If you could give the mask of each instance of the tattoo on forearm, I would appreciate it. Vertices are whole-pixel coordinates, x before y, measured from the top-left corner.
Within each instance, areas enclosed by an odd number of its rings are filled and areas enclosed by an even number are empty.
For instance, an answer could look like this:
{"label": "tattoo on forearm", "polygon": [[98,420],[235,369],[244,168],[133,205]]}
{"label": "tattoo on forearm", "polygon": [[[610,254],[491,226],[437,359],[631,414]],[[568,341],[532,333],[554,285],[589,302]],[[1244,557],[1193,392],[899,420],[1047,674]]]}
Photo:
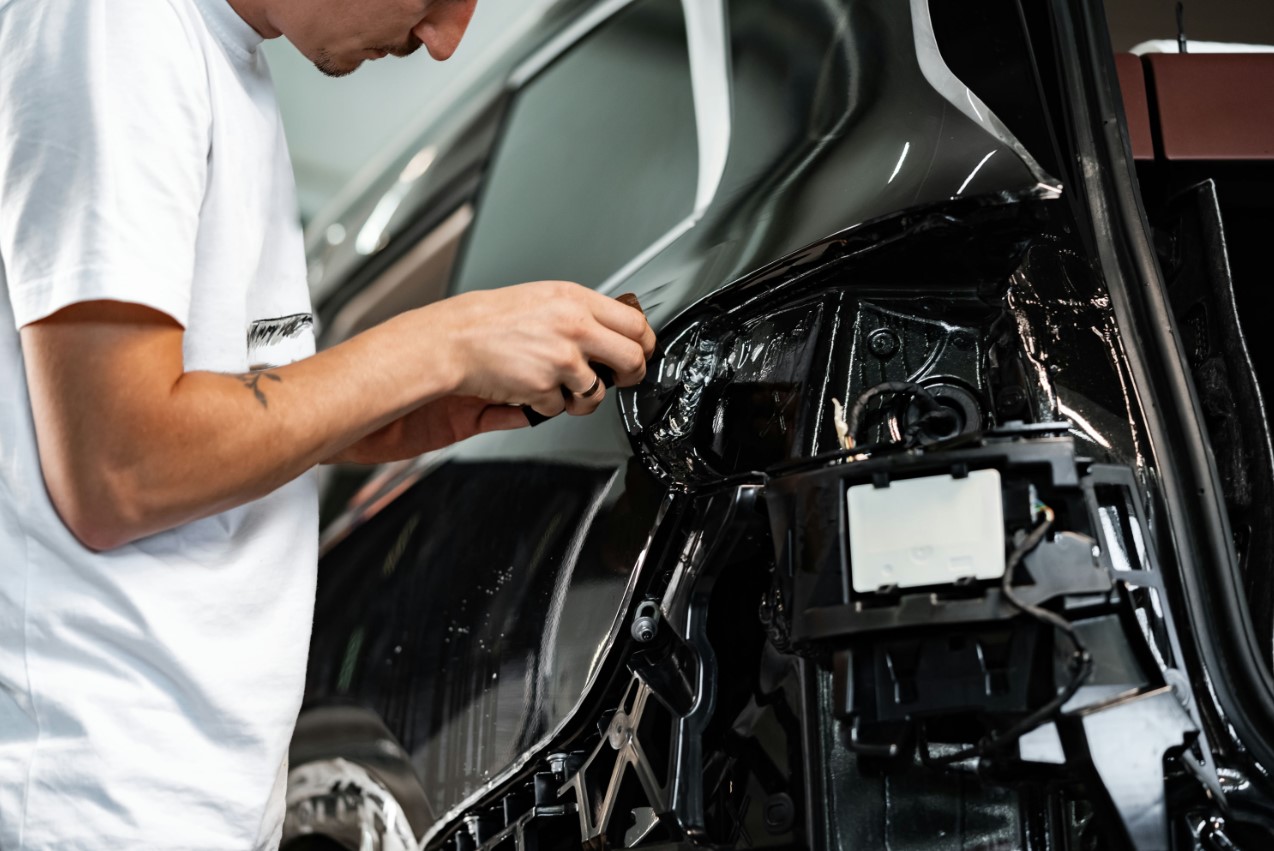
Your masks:
{"label": "tattoo on forearm", "polygon": [[251,389],[256,399],[263,407],[268,409],[268,400],[260,385],[261,379],[266,378],[275,382],[283,382],[280,377],[269,371],[261,371],[233,376],[249,389]]}

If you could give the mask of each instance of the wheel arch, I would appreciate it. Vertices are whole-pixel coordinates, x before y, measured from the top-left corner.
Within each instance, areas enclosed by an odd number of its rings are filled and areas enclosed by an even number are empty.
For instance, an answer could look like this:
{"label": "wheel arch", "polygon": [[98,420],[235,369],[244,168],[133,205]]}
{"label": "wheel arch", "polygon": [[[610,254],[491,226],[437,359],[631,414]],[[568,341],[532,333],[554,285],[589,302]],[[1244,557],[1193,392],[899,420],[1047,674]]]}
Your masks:
{"label": "wheel arch", "polygon": [[[350,706],[320,706],[304,709],[298,720],[289,752],[289,772],[282,849],[320,836],[355,851],[413,851],[432,820],[425,792],[411,766],[409,757],[378,715],[367,708]],[[364,837],[373,838],[374,845],[366,845]]]}

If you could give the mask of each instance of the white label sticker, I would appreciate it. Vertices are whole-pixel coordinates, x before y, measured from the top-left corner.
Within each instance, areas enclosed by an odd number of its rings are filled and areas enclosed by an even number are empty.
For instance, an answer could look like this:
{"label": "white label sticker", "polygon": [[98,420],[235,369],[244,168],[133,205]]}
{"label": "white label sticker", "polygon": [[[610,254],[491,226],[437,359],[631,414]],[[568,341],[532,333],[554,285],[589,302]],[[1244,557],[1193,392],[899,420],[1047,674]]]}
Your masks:
{"label": "white label sticker", "polygon": [[948,475],[899,480],[882,489],[869,484],[848,488],[848,511],[852,585],[855,592],[868,593],[889,585],[905,588],[950,584],[962,578],[995,579],[1003,576],[1005,569],[1005,542],[1000,476],[997,470],[978,470],[958,479]]}

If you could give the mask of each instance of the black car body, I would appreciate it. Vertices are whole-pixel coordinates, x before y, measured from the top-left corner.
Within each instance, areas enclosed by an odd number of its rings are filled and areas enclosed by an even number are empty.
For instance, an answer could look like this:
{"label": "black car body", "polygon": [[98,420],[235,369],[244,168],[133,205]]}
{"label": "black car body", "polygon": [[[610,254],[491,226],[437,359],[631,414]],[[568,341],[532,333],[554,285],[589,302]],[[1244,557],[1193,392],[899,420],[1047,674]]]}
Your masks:
{"label": "black car body", "polygon": [[[1143,163],[1138,184],[1101,10],[1082,0],[964,4],[946,0],[567,0],[522,34],[340,218],[317,226],[310,267],[327,343],[444,294],[539,278],[569,279],[638,296],[661,340],[645,381],[592,415],[479,438],[368,478],[345,471],[331,480],[306,702],[294,740],[285,847],[501,849],[630,848],[1274,848],[1274,684],[1270,671],[1270,444],[1257,381],[1236,310],[1219,196],[1270,179],[1263,164]],[[1224,216],[1251,230],[1270,210],[1256,192]]]}

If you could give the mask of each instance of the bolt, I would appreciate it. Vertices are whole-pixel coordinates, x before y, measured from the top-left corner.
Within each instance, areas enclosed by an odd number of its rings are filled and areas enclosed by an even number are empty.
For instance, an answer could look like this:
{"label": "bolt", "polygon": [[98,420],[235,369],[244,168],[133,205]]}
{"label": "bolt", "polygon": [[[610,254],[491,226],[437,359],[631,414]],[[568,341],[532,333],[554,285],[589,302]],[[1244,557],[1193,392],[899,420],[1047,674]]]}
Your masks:
{"label": "bolt", "polygon": [[653,601],[646,601],[639,605],[630,630],[632,637],[640,643],[648,643],[655,638],[658,628],[658,605]]}
{"label": "bolt", "polygon": [[647,617],[640,617],[634,623],[632,629],[632,634],[635,639],[642,643],[647,643],[654,639],[656,633],[656,629],[653,618]]}
{"label": "bolt", "polygon": [[609,743],[613,749],[620,750],[632,736],[628,716],[622,712],[617,712],[613,717],[607,733]]}
{"label": "bolt", "polygon": [[568,757],[567,753],[555,753],[548,756],[547,759],[551,772],[555,775],[561,776],[565,774],[566,765]]}
{"label": "bolt", "polygon": [[900,345],[900,340],[895,332],[887,328],[880,328],[871,332],[868,337],[868,345],[871,352],[879,358],[886,359],[896,353]]}
{"label": "bolt", "polygon": [[952,337],[952,342],[955,347],[963,351],[968,351],[973,349],[974,345],[974,340],[972,336],[965,332],[956,332]]}

